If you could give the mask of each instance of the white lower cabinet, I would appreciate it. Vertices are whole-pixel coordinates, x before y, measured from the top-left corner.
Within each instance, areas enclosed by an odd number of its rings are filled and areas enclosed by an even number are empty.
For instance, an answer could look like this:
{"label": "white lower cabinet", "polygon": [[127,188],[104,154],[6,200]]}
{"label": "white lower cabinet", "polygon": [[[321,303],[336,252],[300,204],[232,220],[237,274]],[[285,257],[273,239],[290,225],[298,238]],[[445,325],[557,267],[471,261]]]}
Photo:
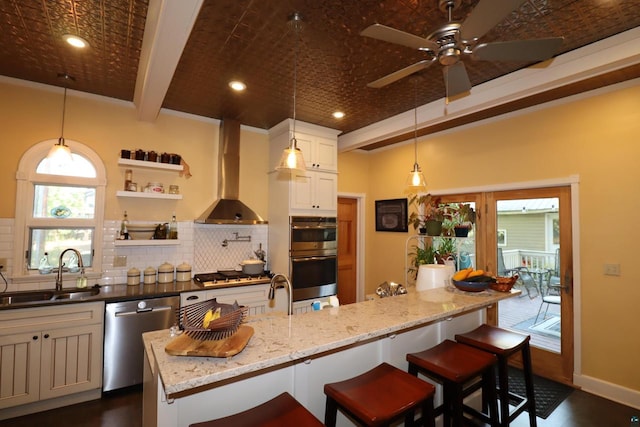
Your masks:
{"label": "white lower cabinet", "polygon": [[95,302],[47,307],[6,310],[0,312],[0,408],[7,408],[101,388],[103,323],[104,302]]}
{"label": "white lower cabinet", "polygon": [[[293,362],[277,369],[268,369],[262,373],[193,394],[177,398],[168,403],[164,395],[160,380],[158,390],[152,389],[156,394],[154,413],[145,415],[144,426],[169,427],[187,427],[190,423],[200,422],[233,414],[253,407],[268,400],[285,391],[291,394],[320,420],[324,421],[325,405],[324,384],[344,380],[360,374],[385,361],[403,370],[407,371],[406,353],[421,351],[436,345],[445,338],[477,327],[484,317],[484,309],[383,337],[351,345],[335,352]],[[351,427],[355,424],[339,411],[337,421],[337,427]],[[441,402],[441,387],[437,386],[436,402]]]}

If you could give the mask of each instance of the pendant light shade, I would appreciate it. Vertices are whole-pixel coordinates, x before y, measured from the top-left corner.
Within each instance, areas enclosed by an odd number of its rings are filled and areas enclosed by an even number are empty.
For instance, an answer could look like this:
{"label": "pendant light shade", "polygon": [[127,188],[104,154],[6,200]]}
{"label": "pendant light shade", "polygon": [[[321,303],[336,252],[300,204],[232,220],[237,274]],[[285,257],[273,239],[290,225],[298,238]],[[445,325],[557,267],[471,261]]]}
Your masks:
{"label": "pendant light shade", "polygon": [[426,180],[418,163],[417,156],[417,79],[414,78],[415,105],[414,112],[414,162],[413,169],[409,173],[406,183],[407,192],[415,193],[424,191],[426,188]]}
{"label": "pendant light shade", "polygon": [[295,133],[296,117],[297,68],[298,46],[298,37],[302,24],[302,17],[297,11],[289,18],[289,25],[294,29],[295,35],[294,62],[293,100],[293,117],[291,135],[289,146],[284,150],[279,164],[276,168],[276,170],[287,170],[292,171],[294,170],[305,171],[306,167],[301,150],[297,146],[297,142]]}
{"label": "pendant light shade", "polygon": [[57,168],[63,168],[71,165],[73,161],[70,148],[65,144],[64,133],[64,128],[66,107],[67,87],[67,81],[74,81],[74,78],[66,74],[58,74],[58,78],[64,78],[65,82],[61,126],[61,135],[58,140],[57,144],[52,147],[48,153],[47,158],[51,164]]}

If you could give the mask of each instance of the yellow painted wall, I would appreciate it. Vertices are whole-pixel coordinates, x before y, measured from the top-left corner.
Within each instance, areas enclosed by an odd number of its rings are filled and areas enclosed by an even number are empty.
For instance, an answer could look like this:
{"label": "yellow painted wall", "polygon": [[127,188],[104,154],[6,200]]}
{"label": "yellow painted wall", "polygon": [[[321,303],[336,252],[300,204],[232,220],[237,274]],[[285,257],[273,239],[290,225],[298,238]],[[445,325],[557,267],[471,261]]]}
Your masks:
{"label": "yellow painted wall", "polygon": [[[162,112],[154,123],[137,121],[135,107],[130,103],[97,98],[68,91],[64,138],[81,142],[96,151],[105,164],[108,179],[105,215],[106,220],[120,219],[124,210],[128,211],[130,220],[168,221],[174,210],[181,221],[197,218],[217,197],[217,154],[219,126],[216,121]],[[0,82],[0,116],[4,118],[2,128],[3,154],[0,158],[0,186],[3,198],[0,207],[0,217],[11,218],[15,216],[15,175],[20,158],[29,147],[41,141],[59,138],[62,103],[62,89],[43,86],[25,86]],[[189,165],[193,177],[186,179],[173,172],[133,169],[133,180],[142,186],[151,181],[163,182],[166,191],[171,183],[179,185],[184,200],[177,201],[138,199],[117,199],[115,192],[123,188],[125,168],[116,164],[122,148],[179,153]],[[266,219],[268,211],[268,137],[266,133],[243,130],[241,134],[240,198]]]}
{"label": "yellow painted wall", "polygon": [[[640,229],[635,223],[640,204],[637,187],[640,182],[640,142],[640,85],[587,98],[472,125],[423,139],[419,142],[418,160],[425,173],[430,191],[525,181],[534,181],[579,175],[579,193],[580,281],[582,326],[582,374],[635,390],[640,390],[640,370],[636,360],[640,350],[640,341],[637,334],[640,290],[634,268],[638,260],[637,243],[640,239]],[[413,163],[413,145],[408,145],[372,153],[367,156],[369,173],[366,234],[366,293],[371,293],[379,283],[385,280],[404,281],[404,246],[407,233],[375,233],[373,218],[374,200],[403,197],[404,181]],[[340,192],[354,185],[344,181],[354,175],[342,172],[352,162],[342,160],[352,153],[339,155]],[[622,272],[620,277],[603,276],[603,263],[620,263]]]}

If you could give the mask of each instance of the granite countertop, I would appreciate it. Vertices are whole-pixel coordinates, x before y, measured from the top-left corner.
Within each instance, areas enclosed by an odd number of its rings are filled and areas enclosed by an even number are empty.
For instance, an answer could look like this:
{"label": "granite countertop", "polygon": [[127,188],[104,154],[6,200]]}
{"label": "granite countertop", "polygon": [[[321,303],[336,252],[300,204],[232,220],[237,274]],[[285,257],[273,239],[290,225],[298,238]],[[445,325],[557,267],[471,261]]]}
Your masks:
{"label": "granite countertop", "polygon": [[[76,299],[68,299],[49,301],[34,301],[25,303],[6,305],[0,304],[0,310],[5,310],[49,306],[56,305],[80,303],[103,301],[107,303],[114,302],[152,298],[176,296],[183,292],[196,291],[204,290],[204,288],[196,282],[192,281],[149,284],[143,284],[132,286],[124,284],[106,285],[98,286],[100,290],[97,295],[88,295],[84,297]],[[64,288],[63,291],[73,291],[78,290],[77,288]]]}
{"label": "granite countertop", "polygon": [[486,291],[477,294],[442,288],[418,292],[412,289],[406,295],[377,299],[290,316],[279,313],[248,317],[246,324],[254,328],[254,334],[243,351],[233,357],[223,358],[172,356],[165,352],[165,347],[172,339],[169,330],[153,331],[142,335],[152,368],[156,360],[166,395],[170,398],[185,396],[203,389],[215,387],[217,382],[244,375],[257,374],[263,370],[287,364],[324,353],[338,351],[343,347],[377,338],[485,307],[503,299],[518,295],[520,291],[505,293]]}

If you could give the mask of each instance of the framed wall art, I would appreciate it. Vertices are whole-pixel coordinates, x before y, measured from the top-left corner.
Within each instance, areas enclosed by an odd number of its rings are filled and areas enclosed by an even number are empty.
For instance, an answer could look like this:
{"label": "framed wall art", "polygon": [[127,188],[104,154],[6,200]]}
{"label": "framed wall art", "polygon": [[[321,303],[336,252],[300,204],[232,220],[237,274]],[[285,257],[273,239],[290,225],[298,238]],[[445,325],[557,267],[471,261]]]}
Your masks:
{"label": "framed wall art", "polygon": [[403,232],[408,232],[407,198],[400,199],[380,200],[375,201],[375,219],[376,231]]}

